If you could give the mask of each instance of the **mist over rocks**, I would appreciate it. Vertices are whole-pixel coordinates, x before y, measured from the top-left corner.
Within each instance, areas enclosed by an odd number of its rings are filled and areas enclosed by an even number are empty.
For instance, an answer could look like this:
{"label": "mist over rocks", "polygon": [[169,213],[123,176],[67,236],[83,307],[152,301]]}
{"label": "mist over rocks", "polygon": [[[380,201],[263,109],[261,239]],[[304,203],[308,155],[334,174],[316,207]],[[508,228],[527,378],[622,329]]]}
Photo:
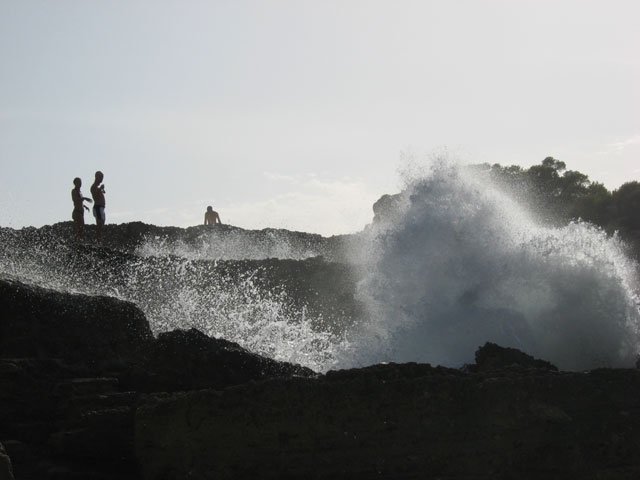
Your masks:
{"label": "mist over rocks", "polygon": [[[283,229],[267,228],[260,230],[249,230],[226,224],[210,226],[201,225],[183,228],[170,226],[158,226],[141,222],[132,222],[120,224],[105,224],[102,246],[107,248],[129,253],[137,253],[144,256],[177,255],[194,259],[214,259],[223,260],[280,258],[281,259],[302,259],[320,256],[332,261],[345,261],[355,235],[338,235],[330,237],[324,237],[320,235]],[[0,238],[13,239],[37,245],[53,245],[57,243],[74,243],[73,222],[61,222],[53,225],[46,225],[40,228],[28,227],[16,230],[0,227]],[[95,238],[95,225],[87,224],[85,228],[85,243],[89,245],[93,243]]]}
{"label": "mist over rocks", "polygon": [[[0,229],[0,270],[6,278],[22,279],[31,283],[62,291],[114,296],[134,303],[143,311],[155,334],[176,329],[196,328],[210,336],[226,338],[254,351],[279,360],[301,363],[316,370],[335,362],[331,352],[324,352],[354,321],[363,318],[364,307],[354,296],[360,273],[358,268],[346,262],[329,261],[326,257],[287,258],[288,247],[279,250],[285,258],[242,258],[243,250],[235,252],[241,258],[219,259],[213,251],[226,241],[210,235],[219,228],[194,227],[192,231],[207,247],[184,243],[189,229],[166,229],[143,225],[112,225],[122,238],[108,246],[97,246],[93,243],[77,244],[71,238],[71,224],[58,224],[40,229]],[[148,244],[149,230],[159,237],[168,231],[172,233],[161,241],[162,246]],[[256,237],[273,239],[268,231],[250,233]],[[281,236],[297,237],[298,233],[285,231]]]}
{"label": "mist over rocks", "polygon": [[[443,162],[419,177],[409,177],[401,194],[383,196],[374,206],[374,222],[357,234],[327,238],[312,234],[271,229],[252,231],[231,226],[157,227],[140,223],[109,225],[111,235],[105,235],[105,246],[72,243],[70,222],[39,229],[0,230],[0,267],[13,277],[59,290],[114,296],[135,303],[145,314],[154,333],[194,327],[209,336],[225,338],[255,352],[278,360],[300,363],[319,372],[386,361],[419,361],[458,367],[473,360],[471,352],[486,341],[517,348],[553,362],[561,368],[578,370],[606,366],[632,367],[640,348],[638,266],[627,254],[628,245],[619,237],[585,222],[567,220],[570,224],[540,224],[523,203],[515,201],[488,173]],[[554,192],[553,184],[565,182],[556,161],[541,165],[550,187],[526,187],[538,195],[536,205]],[[566,199],[577,205],[592,193],[571,187],[574,197]]]}

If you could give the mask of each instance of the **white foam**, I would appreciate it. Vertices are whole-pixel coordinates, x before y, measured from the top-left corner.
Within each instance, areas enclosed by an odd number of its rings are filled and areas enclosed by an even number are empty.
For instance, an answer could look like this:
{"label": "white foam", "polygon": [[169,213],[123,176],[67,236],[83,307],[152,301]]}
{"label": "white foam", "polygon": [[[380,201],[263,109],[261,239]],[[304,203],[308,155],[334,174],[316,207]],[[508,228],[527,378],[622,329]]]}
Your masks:
{"label": "white foam", "polygon": [[488,341],[521,349],[528,353],[551,361],[565,369],[586,369],[603,366],[632,366],[640,346],[638,298],[634,292],[636,266],[625,256],[622,243],[589,224],[577,222],[562,228],[551,228],[537,225],[528,214],[488,180],[448,162],[437,162],[427,174],[409,178],[397,216],[378,228],[371,229],[368,274],[359,286],[359,296],[368,305],[371,319],[352,334],[352,349],[343,353],[343,365],[368,364],[383,361],[416,361],[455,366],[470,362],[477,347]]}

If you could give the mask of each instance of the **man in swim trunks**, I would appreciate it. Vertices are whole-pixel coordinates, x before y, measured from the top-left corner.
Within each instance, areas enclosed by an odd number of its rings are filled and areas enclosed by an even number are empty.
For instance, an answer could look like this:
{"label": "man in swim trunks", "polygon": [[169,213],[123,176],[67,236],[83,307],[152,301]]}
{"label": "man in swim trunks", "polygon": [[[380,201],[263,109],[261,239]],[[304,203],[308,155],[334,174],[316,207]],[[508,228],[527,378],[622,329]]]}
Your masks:
{"label": "man in swim trunks", "polygon": [[96,238],[99,243],[102,239],[102,228],[106,221],[105,208],[106,205],[105,200],[105,189],[102,183],[104,176],[100,170],[95,173],[95,180],[91,187],[91,193],[94,201],[93,214],[96,219],[97,228],[96,231]]}
{"label": "man in swim trunks", "polygon": [[208,206],[204,218],[204,225],[215,225],[216,223],[221,224],[222,224],[219,215],[216,211],[213,211],[212,206]]}
{"label": "man in swim trunks", "polygon": [[84,209],[89,210],[89,208],[83,204],[84,201],[92,202],[92,200],[83,196],[80,190],[81,184],[81,179],[77,177],[73,181],[74,187],[71,192],[71,195],[74,207],[72,218],[74,223],[75,237],[77,241],[84,239]]}

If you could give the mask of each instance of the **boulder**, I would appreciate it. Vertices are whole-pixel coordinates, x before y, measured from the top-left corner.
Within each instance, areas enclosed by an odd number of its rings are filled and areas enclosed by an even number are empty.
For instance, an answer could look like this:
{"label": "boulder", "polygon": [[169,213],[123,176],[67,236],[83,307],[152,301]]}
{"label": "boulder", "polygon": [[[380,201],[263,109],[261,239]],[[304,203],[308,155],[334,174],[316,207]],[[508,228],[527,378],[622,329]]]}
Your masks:
{"label": "boulder", "polygon": [[162,332],[149,348],[143,361],[134,367],[124,383],[131,389],[144,392],[170,392],[211,388],[217,389],[270,377],[287,376],[303,376],[307,377],[315,375],[312,370],[300,366],[274,360],[254,354],[234,343],[221,339],[211,338],[195,329]]}
{"label": "boulder", "polygon": [[525,368],[531,368],[554,371],[558,371],[557,367],[547,361],[543,360],[537,359],[521,351],[514,348],[503,347],[491,342],[487,342],[484,346],[480,347],[475,354],[475,369],[478,371],[485,371],[498,369],[515,366]]}
{"label": "boulder", "polygon": [[385,194],[376,201],[373,205],[373,210],[374,214],[373,223],[377,224],[385,222],[390,222],[396,219],[400,213],[403,199],[401,194],[395,194],[393,195]]}
{"label": "boulder", "polygon": [[68,294],[28,285],[12,280],[0,280],[0,310],[2,317],[0,324],[0,357],[7,358],[33,357],[62,359],[70,363],[81,363],[96,371],[117,368],[137,361],[154,340],[148,323],[142,311],[133,304],[110,297]]}

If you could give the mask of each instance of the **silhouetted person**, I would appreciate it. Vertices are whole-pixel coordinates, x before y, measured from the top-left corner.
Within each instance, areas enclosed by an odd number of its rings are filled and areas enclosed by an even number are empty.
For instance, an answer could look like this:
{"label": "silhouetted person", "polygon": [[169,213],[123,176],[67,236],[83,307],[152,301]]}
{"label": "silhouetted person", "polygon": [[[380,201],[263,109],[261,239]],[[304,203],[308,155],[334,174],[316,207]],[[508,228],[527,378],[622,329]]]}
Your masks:
{"label": "silhouetted person", "polygon": [[208,206],[204,218],[204,225],[209,225],[222,224],[218,213],[212,209],[212,206]]}
{"label": "silhouetted person", "polygon": [[102,183],[104,176],[100,170],[95,173],[95,180],[91,187],[91,193],[94,201],[93,214],[96,219],[97,228],[96,231],[96,239],[101,242],[102,236],[102,228],[106,221],[105,208],[106,205],[105,200],[105,188]]}
{"label": "silhouetted person", "polygon": [[80,188],[82,183],[80,178],[76,177],[73,181],[74,187],[71,192],[71,197],[73,202],[74,208],[72,215],[72,217],[74,224],[75,236],[76,240],[80,240],[84,239],[84,209],[89,210],[89,208],[84,205],[84,201],[92,202],[92,200],[86,197],[83,197]]}

